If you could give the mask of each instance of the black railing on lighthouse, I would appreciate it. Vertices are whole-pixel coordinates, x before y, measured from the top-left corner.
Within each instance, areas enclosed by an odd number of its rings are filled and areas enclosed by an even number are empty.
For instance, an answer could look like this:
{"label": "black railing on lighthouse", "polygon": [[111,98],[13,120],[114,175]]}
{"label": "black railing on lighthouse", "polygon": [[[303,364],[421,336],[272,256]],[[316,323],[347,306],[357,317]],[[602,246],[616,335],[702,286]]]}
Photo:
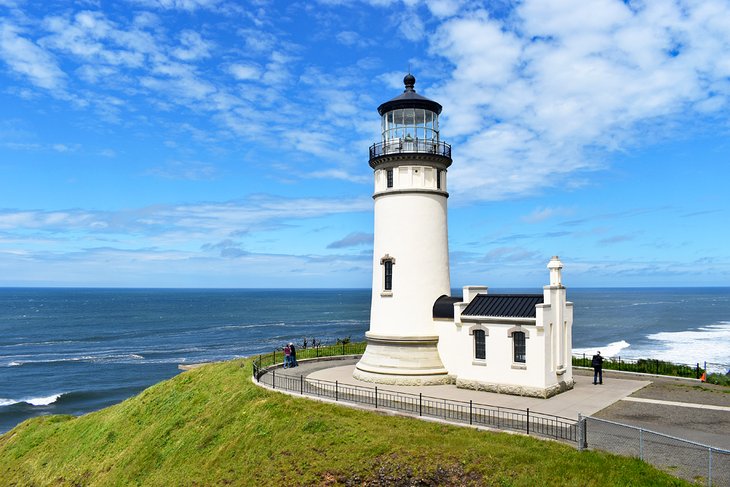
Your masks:
{"label": "black railing on lighthouse", "polygon": [[405,138],[401,138],[373,144],[369,149],[370,159],[376,158],[385,155],[403,153],[415,153],[432,154],[451,158],[451,145],[444,142],[438,142],[431,139]]}

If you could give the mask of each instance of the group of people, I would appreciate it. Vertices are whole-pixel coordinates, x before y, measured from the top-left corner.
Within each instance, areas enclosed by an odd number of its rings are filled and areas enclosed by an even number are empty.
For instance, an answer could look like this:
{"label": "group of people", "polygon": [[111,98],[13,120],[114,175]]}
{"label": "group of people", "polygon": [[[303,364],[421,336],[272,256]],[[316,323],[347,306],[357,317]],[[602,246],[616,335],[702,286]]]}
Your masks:
{"label": "group of people", "polygon": [[290,342],[289,344],[283,347],[284,357],[284,368],[289,368],[298,366],[298,363],[296,359],[296,349],[293,343]]}

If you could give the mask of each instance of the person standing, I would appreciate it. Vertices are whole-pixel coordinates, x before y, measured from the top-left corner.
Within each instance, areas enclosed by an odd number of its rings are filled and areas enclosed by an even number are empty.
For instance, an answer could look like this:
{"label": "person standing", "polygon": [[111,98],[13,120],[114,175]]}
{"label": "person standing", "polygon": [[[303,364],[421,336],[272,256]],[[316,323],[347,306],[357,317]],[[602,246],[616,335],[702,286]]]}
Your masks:
{"label": "person standing", "polygon": [[296,357],[296,349],[293,343],[289,343],[290,353],[291,353],[290,366],[293,367],[299,366],[298,365]]}
{"label": "person standing", "polygon": [[596,354],[592,358],[592,366],[594,370],[594,376],[593,383],[594,385],[598,384],[602,384],[602,370],[603,358],[598,350]]}
{"label": "person standing", "polygon": [[285,357],[284,362],[284,366],[283,366],[286,370],[291,364],[291,349],[288,345],[284,347],[284,355]]}

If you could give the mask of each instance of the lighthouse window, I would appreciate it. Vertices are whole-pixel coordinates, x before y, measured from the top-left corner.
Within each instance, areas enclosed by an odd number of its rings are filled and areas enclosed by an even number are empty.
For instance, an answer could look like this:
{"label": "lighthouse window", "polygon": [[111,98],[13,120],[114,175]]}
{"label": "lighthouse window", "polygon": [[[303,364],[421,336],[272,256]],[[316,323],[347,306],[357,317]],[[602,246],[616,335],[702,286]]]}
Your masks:
{"label": "lighthouse window", "polygon": [[393,264],[393,260],[385,260],[384,263],[384,288],[387,292],[392,290]]}
{"label": "lighthouse window", "polygon": [[441,189],[441,178],[442,170],[438,169],[437,168],[436,175],[436,185],[437,189]]}
{"label": "lighthouse window", "polygon": [[517,363],[526,363],[526,349],[525,332],[512,332],[513,344],[513,348],[514,356],[513,361]]}
{"label": "lighthouse window", "polygon": [[388,169],[386,170],[387,188],[392,188],[393,186],[393,169]]}

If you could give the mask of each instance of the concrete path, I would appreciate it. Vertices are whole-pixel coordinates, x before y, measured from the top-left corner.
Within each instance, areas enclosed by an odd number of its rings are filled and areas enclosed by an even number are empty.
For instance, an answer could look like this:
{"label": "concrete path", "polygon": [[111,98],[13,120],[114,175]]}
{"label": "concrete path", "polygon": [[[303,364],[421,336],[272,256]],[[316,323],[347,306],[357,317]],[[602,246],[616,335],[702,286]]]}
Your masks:
{"label": "concrete path", "polygon": [[688,403],[676,401],[670,401],[632,397],[625,397],[620,400],[654,404],[670,406],[682,407],[713,410],[730,412],[730,407],[692,403]]}
{"label": "concrete path", "polygon": [[[574,389],[547,399],[532,398],[455,388],[455,385],[423,386],[408,386],[378,385],[378,389],[382,391],[388,390],[408,393],[467,402],[471,400],[475,403],[519,409],[529,408],[533,411],[559,416],[576,420],[579,414],[590,415],[595,413],[649,384],[649,381],[614,379],[607,381],[602,385],[592,385],[592,378],[585,376],[575,376],[576,383]],[[332,381],[337,381],[341,384],[355,385],[373,388],[376,384],[356,380],[352,376],[356,361],[352,361],[344,366],[342,362],[311,370],[307,365],[288,371],[289,375],[304,375],[308,378]]]}

